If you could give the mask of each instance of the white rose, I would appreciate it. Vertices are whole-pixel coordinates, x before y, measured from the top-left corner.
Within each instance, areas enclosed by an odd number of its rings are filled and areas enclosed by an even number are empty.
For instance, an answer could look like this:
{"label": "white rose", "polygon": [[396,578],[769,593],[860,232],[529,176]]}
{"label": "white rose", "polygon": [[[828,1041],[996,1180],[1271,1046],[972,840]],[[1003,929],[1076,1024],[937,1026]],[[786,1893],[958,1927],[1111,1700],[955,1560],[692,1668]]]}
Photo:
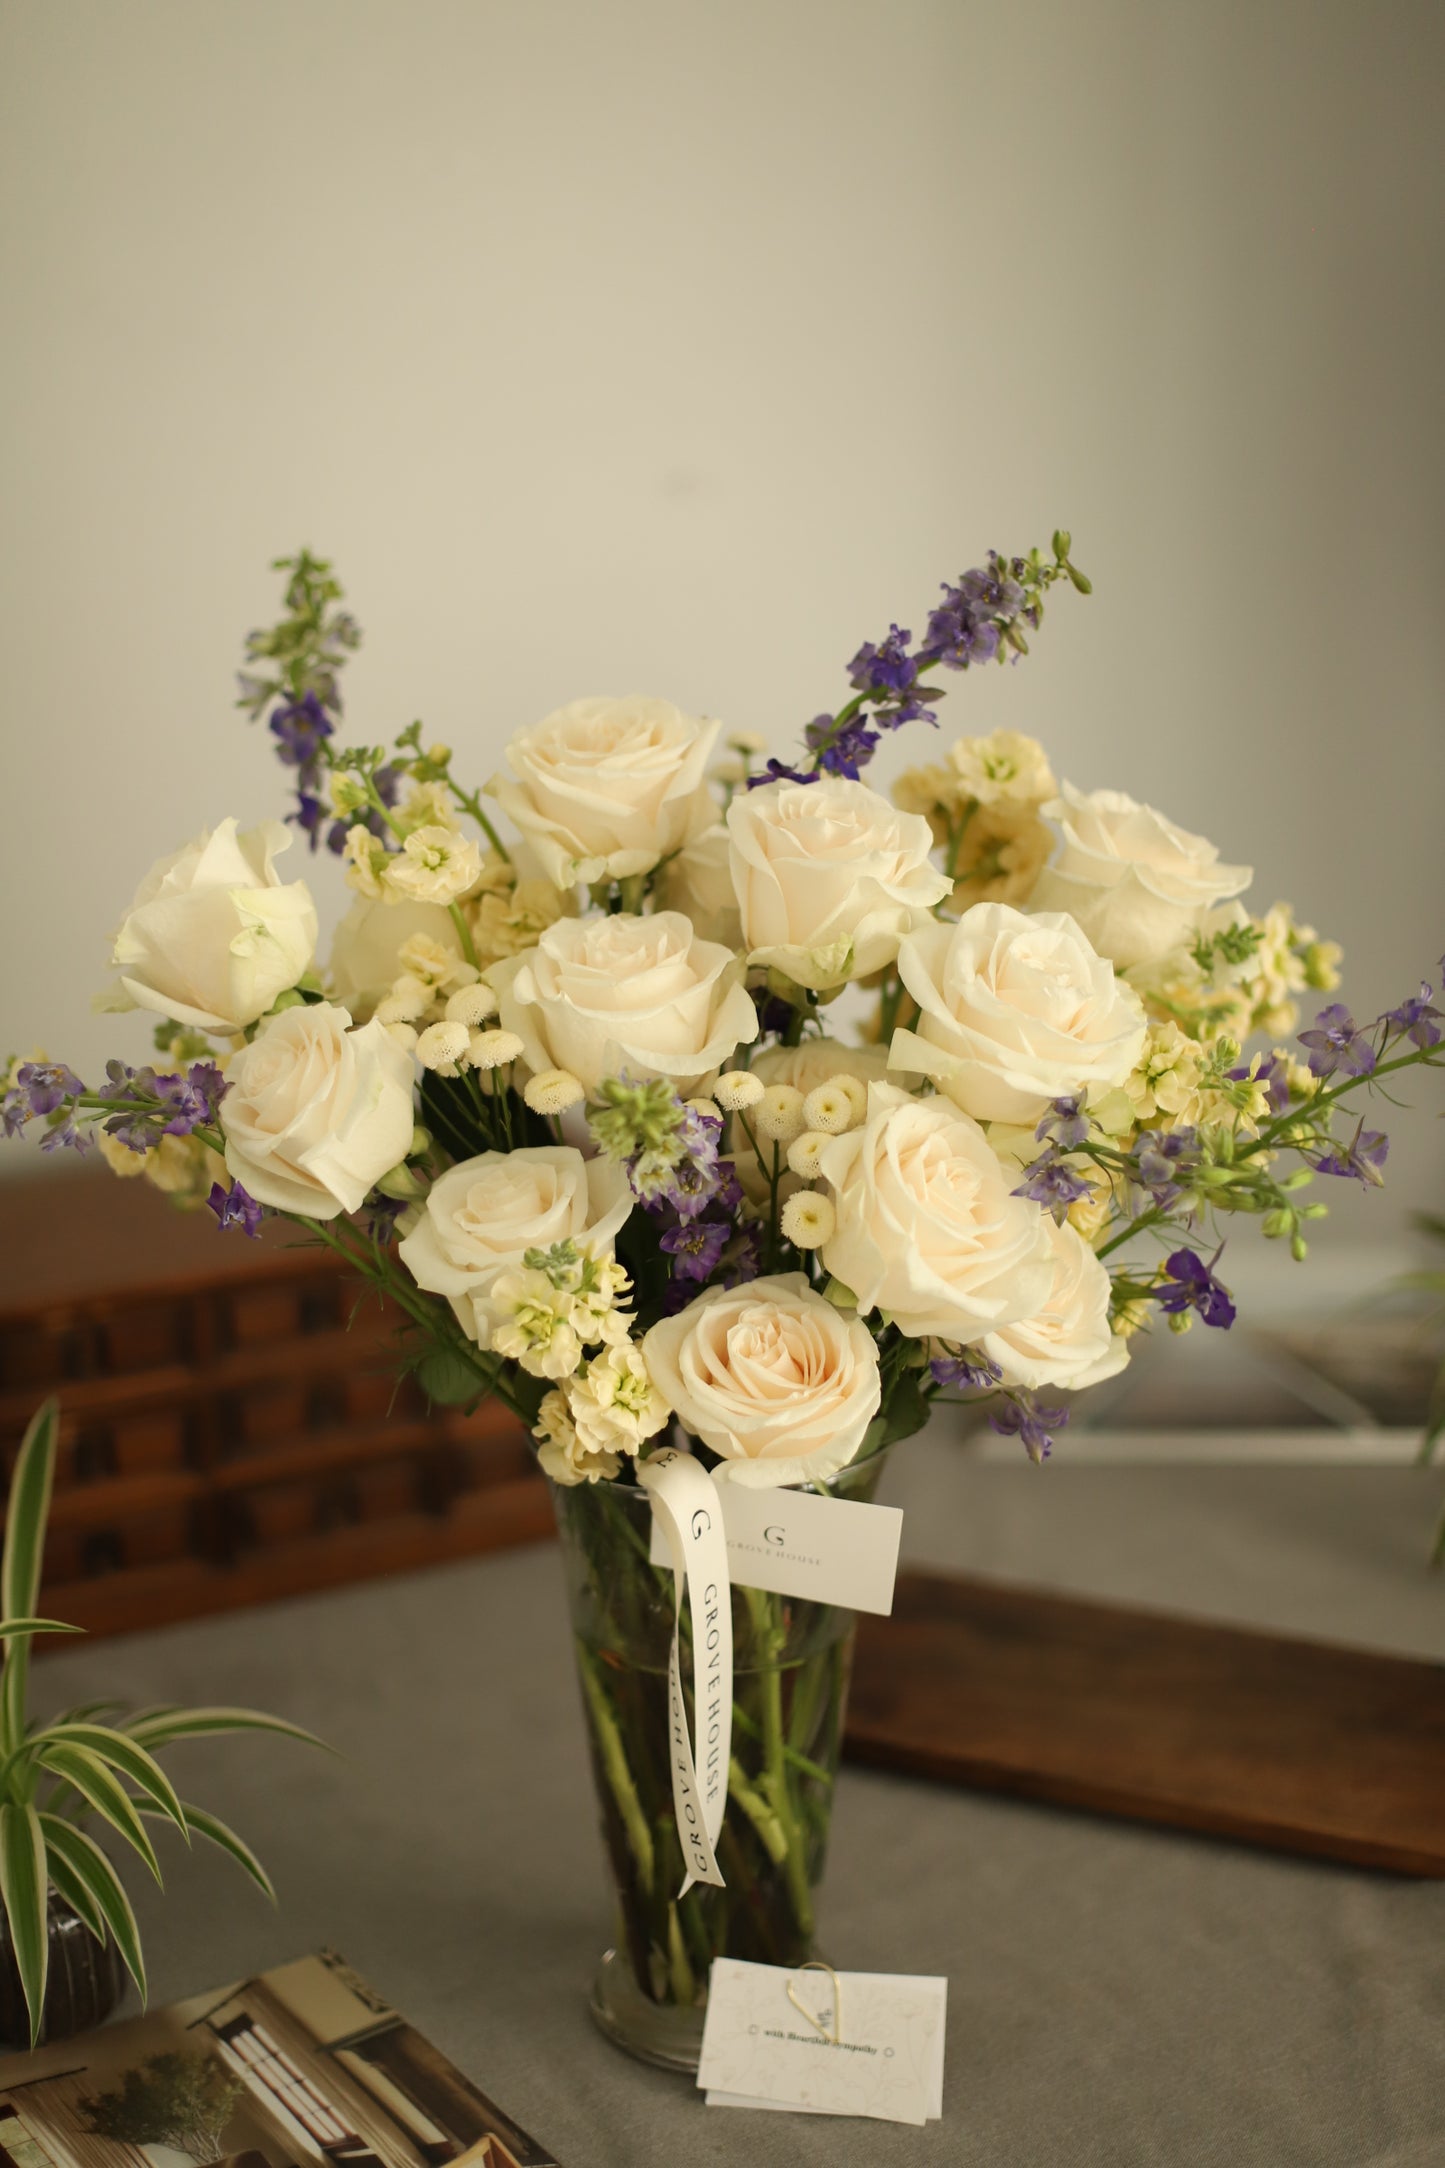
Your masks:
{"label": "white rose", "polygon": [[678,913],[662,912],[647,916],[620,914],[561,919],[543,933],[536,948],[492,966],[485,976],[498,994],[500,1025],[521,1037],[526,1061],[534,1073],[556,1067],[575,1076],[590,1090],[608,1076],[669,1077],[686,1092],[725,1063],[737,1045],[757,1035],[756,1011],[742,984],[742,963],[729,949],[696,939],[689,921]]}
{"label": "white rose", "polygon": [[413,1135],[413,1063],[376,1020],[353,1028],[347,1010],[328,1003],[293,1007],[268,1021],[253,1041],[230,1060],[219,1118],[226,1137],[226,1165],[233,1178],[261,1203],[324,1220],[359,1208],[375,1181],[403,1161]]}
{"label": "white rose", "polygon": [[268,822],[242,834],[232,817],[154,865],[140,885],[115,940],[112,960],[121,972],[118,989],[100,999],[107,1008],[147,1008],[200,1030],[236,1032],[268,1012],[280,993],[295,986],[309,968],[315,953],[318,925],[314,903],[305,881],[282,884],[271,861],[293,841],[284,823]]}
{"label": "white rose", "polygon": [[935,1337],[962,1344],[1038,1311],[1046,1298],[1051,1275],[1045,1216],[1032,1200],[1011,1195],[1010,1183],[979,1126],[944,1098],[914,1099],[892,1085],[871,1085],[865,1127],[830,1139],[819,1152],[819,1166],[836,1199],[837,1228],[820,1253],[829,1272],[853,1292],[860,1312],[883,1311],[911,1338]]}
{"label": "white rose", "polygon": [[1080,1390],[1117,1374],[1128,1362],[1127,1340],[1112,1332],[1109,1320],[1110,1282],[1108,1273],[1090,1246],[1070,1223],[1057,1225],[1046,1216],[1046,1233],[1052,1256],[1052,1282],[1042,1306],[1032,1315],[983,1336],[982,1347],[1002,1372],[1005,1384],[1038,1390],[1049,1386]]}
{"label": "white rose", "polygon": [[[841,1074],[856,1078],[864,1085],[887,1078],[888,1051],[879,1045],[853,1047],[834,1039],[809,1037],[794,1047],[776,1045],[763,1049],[751,1061],[749,1071],[765,1089],[781,1084],[793,1087],[804,1096]],[[733,1120],[731,1146],[736,1174],[747,1195],[756,1203],[767,1204],[771,1186],[740,1120]],[[783,1202],[801,1185],[797,1175],[783,1171],[779,1183],[779,1197]],[[786,1165],[786,1152],[779,1148],[780,1167]],[[754,1120],[751,1110],[746,1110],[750,1126]]]}
{"label": "white rose", "polygon": [[733,1289],[711,1288],[676,1316],[654,1325],[642,1341],[647,1369],[684,1428],[723,1458],[714,1476],[758,1488],[810,1482],[831,1475],[854,1458],[881,1403],[877,1349],[865,1325],[844,1315],[811,1288],[804,1274],[790,1273],[756,1280]]}
{"label": "white rose", "polygon": [[900,812],[861,781],[827,777],[809,786],[778,782],[735,796],[727,815],[733,876],[750,963],[779,970],[800,985],[822,991],[890,964],[904,935],[925,920],[950,889],[949,879],[929,861],[932,834],[923,816]]}
{"label": "white rose", "polygon": [[1120,1085],[1133,1069],[1145,1042],[1146,1022],[1140,998],[1096,952],[1072,919],[1063,913],[1030,915],[1001,903],[978,903],[953,926],[935,921],[903,941],[897,962],[903,984],[921,1011],[915,1029],[895,1032],[889,1054],[891,1067],[933,1078],[941,1090],[978,1121],[1037,1122],[1053,1098]]}
{"label": "white rose", "polygon": [[1209,908],[1249,887],[1254,869],[1220,863],[1217,847],[1125,794],[1107,790],[1084,794],[1065,782],[1061,798],[1042,808],[1045,814],[1063,825],[1063,850],[1057,864],[1044,870],[1030,900],[1032,908],[1070,912],[1099,952],[1122,969],[1152,961],[1189,942]]}
{"label": "white rose", "polygon": [[697,934],[737,950],[742,945],[741,920],[732,877],[728,831],[720,821],[683,849],[660,869],[655,891],[657,908],[680,911],[691,920]]}
{"label": "white rose", "polygon": [[449,911],[441,905],[427,902],[381,901],[357,896],[336,929],[331,949],[329,979],[334,999],[357,1017],[367,1017],[390,992],[394,982],[409,966],[399,952],[417,936],[460,963],[462,956],[460,936]]}
{"label": "white rose", "polygon": [[717,820],[717,810],[704,778],[718,722],[690,718],[666,699],[595,697],[576,701],[512,736],[505,753],[512,775],[496,775],[487,788],[535,851],[547,877],[559,888],[646,873]]}
{"label": "white rose", "polygon": [[633,1204],[624,1170],[603,1159],[586,1160],[571,1146],[553,1145],[482,1154],[453,1167],[433,1184],[417,1222],[399,1244],[399,1254],[421,1288],[447,1297],[467,1333],[487,1349],[502,1313],[489,1301],[495,1281],[521,1264],[527,1250],[570,1241],[599,1257],[611,1257],[615,1238]]}

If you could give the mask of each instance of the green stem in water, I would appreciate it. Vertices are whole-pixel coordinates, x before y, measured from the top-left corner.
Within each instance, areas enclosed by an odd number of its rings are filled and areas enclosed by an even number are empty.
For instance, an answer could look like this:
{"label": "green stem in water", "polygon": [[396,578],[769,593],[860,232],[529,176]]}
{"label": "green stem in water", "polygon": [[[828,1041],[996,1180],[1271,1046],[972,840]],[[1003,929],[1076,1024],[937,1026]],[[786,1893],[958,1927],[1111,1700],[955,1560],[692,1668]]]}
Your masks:
{"label": "green stem in water", "polygon": [[599,1752],[644,1887],[651,1888],[654,1874],[654,1849],[652,1835],[628,1767],[619,1730],[587,1647],[579,1641],[579,1671]]}
{"label": "green stem in water", "polygon": [[787,1856],[788,1841],[779,1818],[768,1800],[750,1784],[738,1760],[733,1756],[729,1769],[729,1795],[751,1822],[773,1863],[780,1866]]}
{"label": "green stem in water", "polygon": [[753,1589],[743,1590],[752,1620],[759,1661],[758,1682],[765,1761],[763,1788],[781,1824],[786,1843],[784,1866],[797,1924],[803,1937],[810,1940],[815,1925],[802,1833],[794,1810],[786,1764],[786,1745],[782,1717],[781,1672],[778,1661],[783,1638],[776,1599]]}

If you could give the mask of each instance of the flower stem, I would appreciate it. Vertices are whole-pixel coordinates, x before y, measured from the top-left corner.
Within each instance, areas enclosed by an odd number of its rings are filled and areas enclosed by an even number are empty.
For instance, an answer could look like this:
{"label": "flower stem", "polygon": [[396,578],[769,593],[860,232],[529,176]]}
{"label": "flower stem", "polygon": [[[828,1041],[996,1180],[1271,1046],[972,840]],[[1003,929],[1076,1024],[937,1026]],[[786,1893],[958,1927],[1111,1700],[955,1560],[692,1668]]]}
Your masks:
{"label": "flower stem", "polygon": [[577,1643],[579,1672],[599,1753],[644,1887],[651,1887],[654,1874],[654,1850],[652,1834],[642,1807],[625,1756],[620,1732],[595,1669],[591,1653],[580,1639]]}

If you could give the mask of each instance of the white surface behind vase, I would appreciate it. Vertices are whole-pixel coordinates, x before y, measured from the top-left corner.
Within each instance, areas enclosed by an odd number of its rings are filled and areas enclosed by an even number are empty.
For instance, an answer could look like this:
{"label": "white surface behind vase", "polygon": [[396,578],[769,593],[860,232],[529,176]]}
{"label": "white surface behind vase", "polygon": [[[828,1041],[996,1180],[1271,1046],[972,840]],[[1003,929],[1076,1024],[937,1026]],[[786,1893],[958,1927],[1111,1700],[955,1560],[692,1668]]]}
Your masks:
{"label": "white surface behind vase", "polygon": [[[1253,900],[1282,895],[1349,947],[1348,993],[1363,1014],[1399,998],[1442,947],[1438,380],[1445,175],[1435,150],[1445,17],[1430,4],[1188,9],[1046,0],[1025,15],[951,1],[719,9],[317,0],[198,10],[181,0],[41,7],[0,5],[0,269],[7,297],[0,656],[9,810],[2,1036],[89,1066],[146,1031],[86,1015],[113,921],[146,864],[209,819],[270,813],[283,779],[229,703],[241,635],[275,608],[268,558],[303,541],[336,557],[368,640],[350,675],[349,725],[370,740],[420,714],[485,776],[510,730],[580,691],[650,689],[782,739],[841,692],[845,658],[893,617],[916,627],[936,585],[993,543],[1021,547],[1067,522],[1097,596],[1061,599],[1028,664],[959,683],[947,727],[1034,729],[1069,776],[1131,789],[1263,870]],[[1431,1078],[1367,1224],[1377,1240],[1444,1189]],[[0,1175],[36,1167],[34,1151],[11,1146]]]}

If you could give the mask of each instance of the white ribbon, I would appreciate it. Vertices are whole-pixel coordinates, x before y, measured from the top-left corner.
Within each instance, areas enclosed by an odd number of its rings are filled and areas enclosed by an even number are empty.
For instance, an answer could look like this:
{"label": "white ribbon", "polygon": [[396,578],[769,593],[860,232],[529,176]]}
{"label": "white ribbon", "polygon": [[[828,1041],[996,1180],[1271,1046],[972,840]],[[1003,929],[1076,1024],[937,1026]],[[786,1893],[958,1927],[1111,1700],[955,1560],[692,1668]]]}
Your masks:
{"label": "white ribbon", "polygon": [[[725,1887],[715,1856],[727,1799],[733,1695],[733,1642],[730,1584],[721,1500],[711,1474],[692,1456],[667,1448],[638,1462],[638,1478],[651,1495],[654,1517],[662,1525],[674,1571],[676,1610],[669,1666],[669,1697],[674,1807],[686,1870],[679,1898],[696,1882]],[[689,1597],[693,1650],[694,1737],[690,1741],[682,1687],[679,1629],[684,1583]]]}

